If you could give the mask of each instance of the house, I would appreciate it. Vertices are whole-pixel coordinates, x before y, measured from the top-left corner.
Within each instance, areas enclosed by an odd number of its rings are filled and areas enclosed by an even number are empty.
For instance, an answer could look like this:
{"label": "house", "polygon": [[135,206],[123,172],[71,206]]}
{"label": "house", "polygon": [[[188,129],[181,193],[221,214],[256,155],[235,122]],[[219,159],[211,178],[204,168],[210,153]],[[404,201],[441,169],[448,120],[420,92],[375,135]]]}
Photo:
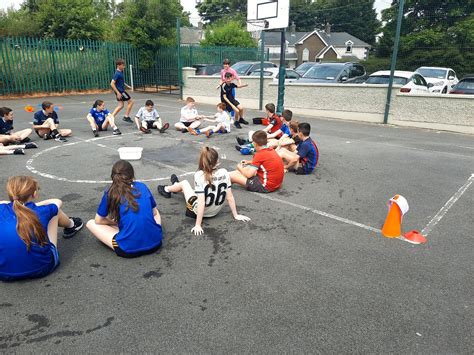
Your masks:
{"label": "house", "polygon": [[182,45],[199,45],[201,40],[205,39],[205,32],[203,29],[202,24],[203,23],[199,22],[198,27],[181,27],[180,30],[180,41]]}
{"label": "house", "polygon": [[[368,58],[368,54],[371,46],[365,42],[345,32],[331,32],[331,27],[328,23],[324,31],[316,29],[310,32],[297,32],[296,27],[293,23],[285,34],[286,40],[286,48],[285,53],[286,61],[286,65],[291,68],[295,67],[305,62],[312,61],[342,60],[353,61],[364,60]],[[264,43],[265,49],[269,51],[270,60],[279,65],[281,32],[265,32],[265,38]]]}

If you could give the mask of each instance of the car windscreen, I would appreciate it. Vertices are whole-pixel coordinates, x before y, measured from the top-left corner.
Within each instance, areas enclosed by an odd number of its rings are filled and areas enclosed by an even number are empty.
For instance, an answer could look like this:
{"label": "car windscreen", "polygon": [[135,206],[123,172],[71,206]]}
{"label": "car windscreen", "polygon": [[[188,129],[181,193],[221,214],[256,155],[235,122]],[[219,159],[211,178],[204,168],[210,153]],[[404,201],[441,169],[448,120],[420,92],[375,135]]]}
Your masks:
{"label": "car windscreen", "polygon": [[232,68],[239,74],[245,74],[252,65],[251,63],[237,63],[233,65],[232,64]]}
{"label": "car windscreen", "polygon": [[[250,76],[254,76],[259,77],[260,75],[260,70],[256,71],[255,71],[250,74]],[[263,76],[270,77],[268,76],[272,76],[273,73],[268,71],[264,71],[263,74]]]}
{"label": "car windscreen", "polygon": [[455,87],[457,89],[463,89],[474,90],[474,78],[472,79],[466,79],[459,82]]}
{"label": "car windscreen", "polygon": [[338,75],[341,71],[343,67],[342,66],[320,65],[322,64],[318,65],[315,65],[306,72],[303,76],[303,78],[315,79],[330,80],[334,80]]}
{"label": "car windscreen", "polygon": [[298,73],[303,73],[305,72],[315,64],[313,63],[304,63],[302,64],[295,69],[295,71],[300,72]]}
{"label": "car windscreen", "polygon": [[[371,76],[367,79],[366,84],[389,84],[389,80],[390,76],[386,75],[382,75],[378,76]],[[393,84],[396,85],[404,85],[408,82],[408,78],[398,77],[394,76],[393,80]]]}
{"label": "car windscreen", "polygon": [[417,69],[416,73],[417,72],[423,76],[423,77],[428,78],[445,79],[447,70],[443,69],[435,69],[419,68],[421,69]]}

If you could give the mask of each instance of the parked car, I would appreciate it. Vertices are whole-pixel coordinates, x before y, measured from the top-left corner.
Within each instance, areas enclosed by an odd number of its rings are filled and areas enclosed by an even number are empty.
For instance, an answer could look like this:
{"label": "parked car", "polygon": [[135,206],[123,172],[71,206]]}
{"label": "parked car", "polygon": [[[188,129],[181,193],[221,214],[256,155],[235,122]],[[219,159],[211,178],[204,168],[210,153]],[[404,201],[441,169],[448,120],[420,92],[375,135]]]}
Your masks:
{"label": "parked car", "polygon": [[220,72],[223,68],[224,67],[220,64],[196,64],[191,67],[196,68],[196,72],[195,75],[213,75]]}
{"label": "parked car", "polygon": [[295,68],[295,71],[302,76],[313,66],[318,63],[315,62],[306,62],[299,65],[299,66]]}
{"label": "parked car", "polygon": [[458,79],[454,70],[450,68],[436,67],[419,67],[416,71],[424,77],[428,83],[432,83],[433,87],[430,88],[430,92],[446,94],[451,90],[453,86],[457,84],[459,80]]}
{"label": "parked car", "polygon": [[[232,65],[231,68],[232,68],[236,71],[239,76],[246,76],[250,75],[253,71],[261,69],[260,68],[260,62],[258,61],[241,61]],[[274,63],[270,62],[264,62],[263,64],[263,68],[273,68],[277,67]]]}
{"label": "parked car", "polygon": [[[399,92],[408,93],[423,93],[427,94],[430,93],[429,88],[433,86],[433,84],[427,82],[422,75],[416,72],[402,71],[395,71],[394,74],[393,84],[402,86]],[[379,71],[370,75],[365,84],[389,84],[390,71]]]}
{"label": "parked car", "polygon": [[366,73],[365,69],[362,65],[355,63],[317,63],[308,70],[298,82],[315,83],[363,83],[366,78]]}
{"label": "parked car", "polygon": [[[272,77],[274,83],[278,83],[279,75],[279,68],[266,68],[263,72],[263,76],[268,77]],[[300,79],[301,76],[294,70],[290,69],[286,69],[285,83],[289,83],[294,82]],[[251,76],[255,76],[259,77],[260,75],[260,69],[254,71],[249,75]]]}
{"label": "parked car", "polygon": [[474,75],[470,75],[463,78],[455,85],[454,86],[450,92],[450,94],[459,94],[474,95]]}

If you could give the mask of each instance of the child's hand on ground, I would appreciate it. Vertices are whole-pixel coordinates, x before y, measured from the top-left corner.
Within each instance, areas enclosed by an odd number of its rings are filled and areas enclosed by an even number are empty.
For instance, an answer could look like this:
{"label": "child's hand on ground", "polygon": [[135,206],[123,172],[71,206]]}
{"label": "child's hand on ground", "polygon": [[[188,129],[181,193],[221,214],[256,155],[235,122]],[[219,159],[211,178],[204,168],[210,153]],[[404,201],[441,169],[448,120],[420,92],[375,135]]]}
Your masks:
{"label": "child's hand on ground", "polygon": [[242,215],[236,215],[234,218],[239,221],[247,222],[251,220],[249,217]]}
{"label": "child's hand on ground", "polygon": [[204,233],[202,227],[200,226],[196,226],[192,228],[191,231],[192,232],[197,236],[198,235],[202,235]]}

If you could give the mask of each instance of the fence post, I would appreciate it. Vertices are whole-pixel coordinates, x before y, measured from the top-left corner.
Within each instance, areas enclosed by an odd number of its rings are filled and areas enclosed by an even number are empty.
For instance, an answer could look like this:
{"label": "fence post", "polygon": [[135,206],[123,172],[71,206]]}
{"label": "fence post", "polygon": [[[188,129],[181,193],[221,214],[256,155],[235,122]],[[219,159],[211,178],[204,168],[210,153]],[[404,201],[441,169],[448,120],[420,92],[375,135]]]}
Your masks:
{"label": "fence post", "polygon": [[261,42],[261,49],[260,47],[261,52],[260,65],[260,84],[259,103],[259,110],[263,110],[263,89],[264,91],[263,84],[263,69],[265,50],[264,46],[265,36],[265,31],[263,30],[262,29],[260,38]]}
{"label": "fence post", "polygon": [[388,87],[386,103],[384,115],[384,119],[383,123],[386,124],[388,123],[388,118],[390,110],[392,92],[394,73],[396,66],[397,59],[400,39],[401,25],[403,17],[404,9],[404,0],[400,0],[396,31],[392,56],[391,65],[390,75]]}
{"label": "fence post", "polygon": [[182,72],[181,53],[180,32],[180,28],[181,22],[179,17],[178,17],[176,22],[177,38],[177,52],[178,72],[178,81],[180,96],[181,101],[183,98],[183,83]]}
{"label": "fence post", "polygon": [[133,75],[132,64],[129,64],[130,77],[131,89],[132,93],[134,90],[134,84]]}

